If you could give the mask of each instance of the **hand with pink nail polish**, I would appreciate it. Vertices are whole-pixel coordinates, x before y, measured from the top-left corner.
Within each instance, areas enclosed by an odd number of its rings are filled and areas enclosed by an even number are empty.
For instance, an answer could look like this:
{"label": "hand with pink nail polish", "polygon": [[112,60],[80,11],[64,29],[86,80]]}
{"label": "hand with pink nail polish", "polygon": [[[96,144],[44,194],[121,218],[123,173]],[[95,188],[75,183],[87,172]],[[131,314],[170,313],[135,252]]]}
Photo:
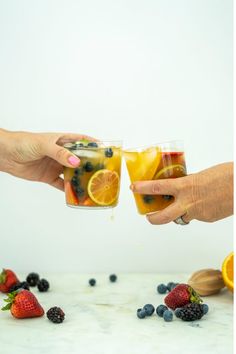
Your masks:
{"label": "hand with pink nail polish", "polygon": [[0,171],[8,173],[21,178],[33,181],[38,181],[47,183],[61,190],[64,190],[64,181],[60,176],[63,171],[63,166],[70,167],[74,167],[78,166],[80,162],[79,158],[74,155],[62,146],[68,142],[86,139],[87,140],[95,141],[96,139],[84,135],[65,133],[46,133],[14,132],[0,129]]}

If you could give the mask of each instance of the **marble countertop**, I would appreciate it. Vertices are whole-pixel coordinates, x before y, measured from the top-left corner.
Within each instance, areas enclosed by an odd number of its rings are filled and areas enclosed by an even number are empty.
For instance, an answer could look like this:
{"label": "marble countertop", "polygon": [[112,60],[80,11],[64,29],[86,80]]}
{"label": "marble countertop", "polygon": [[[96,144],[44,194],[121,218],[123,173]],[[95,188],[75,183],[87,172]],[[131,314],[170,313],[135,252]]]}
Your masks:
{"label": "marble countertop", "polygon": [[[13,318],[9,312],[0,312],[0,354],[7,354],[98,354],[183,354],[187,353],[196,354],[233,354],[233,295],[226,290],[217,295],[204,298],[204,302],[208,304],[210,309],[208,314],[199,321],[191,322],[184,322],[174,317],[173,322],[167,323],[156,315],[141,320],[136,317],[136,309],[148,303],[152,303],[155,307],[162,303],[164,296],[156,293],[156,286],[161,282],[166,283],[170,281],[181,282],[186,282],[188,275],[154,274],[119,274],[117,283],[109,283],[108,275],[96,274],[97,285],[93,287],[88,286],[88,279],[93,276],[90,274],[69,274],[47,275],[43,276],[50,281],[51,287],[50,291],[46,293],[41,293],[32,288],[39,301],[46,311],[53,306],[60,306],[67,316],[62,324],[53,324],[45,317],[20,320]],[[0,301],[3,305],[4,294],[0,294]]]}

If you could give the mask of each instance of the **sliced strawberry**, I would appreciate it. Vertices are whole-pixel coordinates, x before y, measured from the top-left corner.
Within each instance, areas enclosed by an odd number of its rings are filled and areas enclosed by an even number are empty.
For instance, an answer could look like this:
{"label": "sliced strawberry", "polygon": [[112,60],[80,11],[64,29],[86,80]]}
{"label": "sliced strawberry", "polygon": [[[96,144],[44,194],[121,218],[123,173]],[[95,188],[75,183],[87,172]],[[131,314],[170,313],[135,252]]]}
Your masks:
{"label": "sliced strawberry", "polygon": [[79,205],[79,201],[72,187],[70,182],[68,181],[66,181],[65,184],[65,195],[67,204],[72,205]]}

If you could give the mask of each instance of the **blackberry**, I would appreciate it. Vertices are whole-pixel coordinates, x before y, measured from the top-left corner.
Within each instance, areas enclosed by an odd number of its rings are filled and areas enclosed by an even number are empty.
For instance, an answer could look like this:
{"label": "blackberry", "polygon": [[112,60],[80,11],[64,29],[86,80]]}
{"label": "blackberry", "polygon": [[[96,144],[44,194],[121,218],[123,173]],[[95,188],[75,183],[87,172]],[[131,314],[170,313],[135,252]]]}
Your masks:
{"label": "blackberry", "polygon": [[154,196],[150,195],[144,195],[143,198],[144,203],[149,204],[151,204],[154,200]]}
{"label": "blackberry", "polygon": [[49,309],[46,314],[48,319],[52,322],[55,323],[62,323],[64,321],[65,315],[62,309],[56,306]]}
{"label": "blackberry", "polygon": [[92,163],[88,161],[87,161],[83,167],[86,172],[92,172],[94,169],[94,167]]}
{"label": "blackberry", "polygon": [[96,280],[94,278],[90,278],[92,279],[89,279],[89,285],[91,286],[95,286],[96,284]]}
{"label": "blackberry", "polygon": [[151,304],[146,304],[143,308],[143,309],[146,313],[147,316],[150,316],[154,313],[155,309],[153,305]]}
{"label": "blackberry", "polygon": [[164,312],[169,309],[164,305],[162,304],[160,305],[156,308],[156,312],[159,317],[163,317]]}
{"label": "blackberry", "polygon": [[10,288],[9,292],[11,292],[15,291],[19,289],[25,289],[30,291],[30,287],[28,283],[25,281],[21,282],[19,282]]}
{"label": "blackberry", "polygon": [[146,316],[146,311],[143,309],[139,308],[137,311],[137,317],[141,319],[145,318]]}
{"label": "blackberry", "polygon": [[162,284],[159,284],[157,287],[157,292],[160,294],[165,294],[167,291],[168,290],[166,285]]}
{"label": "blackberry", "polygon": [[105,149],[105,155],[106,157],[111,158],[113,156],[113,152],[112,148],[109,148]]}
{"label": "blackberry", "polygon": [[44,292],[48,291],[48,290],[50,286],[49,282],[45,279],[40,279],[40,280],[37,285],[38,289],[40,292]]}
{"label": "blackberry", "polygon": [[189,321],[200,320],[204,314],[203,311],[202,305],[200,304],[194,303],[190,303],[181,308],[178,315],[179,315],[179,319],[180,318],[184,321]]}
{"label": "blackberry", "polygon": [[173,314],[170,310],[166,310],[165,312],[164,310],[163,317],[166,322],[171,322],[173,319]]}
{"label": "blackberry", "polygon": [[98,146],[99,145],[95,142],[90,142],[86,145],[89,147],[97,148]]}
{"label": "blackberry", "polygon": [[39,281],[40,277],[39,279],[39,274],[33,272],[31,273],[27,276],[26,281],[29,285],[29,286],[33,287],[37,285]]}
{"label": "blackberry", "polygon": [[111,274],[109,277],[110,281],[112,282],[116,282],[117,278],[118,277],[114,274]]}

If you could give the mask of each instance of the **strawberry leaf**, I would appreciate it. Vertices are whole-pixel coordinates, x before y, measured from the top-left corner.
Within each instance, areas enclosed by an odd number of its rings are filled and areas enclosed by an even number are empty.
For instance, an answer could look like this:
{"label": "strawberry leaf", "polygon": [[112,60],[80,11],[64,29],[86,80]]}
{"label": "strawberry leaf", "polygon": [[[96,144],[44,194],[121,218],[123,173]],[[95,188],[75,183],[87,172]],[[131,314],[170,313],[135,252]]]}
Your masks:
{"label": "strawberry leaf", "polygon": [[5,311],[10,310],[10,309],[12,305],[12,303],[10,303],[0,309],[3,311]]}

